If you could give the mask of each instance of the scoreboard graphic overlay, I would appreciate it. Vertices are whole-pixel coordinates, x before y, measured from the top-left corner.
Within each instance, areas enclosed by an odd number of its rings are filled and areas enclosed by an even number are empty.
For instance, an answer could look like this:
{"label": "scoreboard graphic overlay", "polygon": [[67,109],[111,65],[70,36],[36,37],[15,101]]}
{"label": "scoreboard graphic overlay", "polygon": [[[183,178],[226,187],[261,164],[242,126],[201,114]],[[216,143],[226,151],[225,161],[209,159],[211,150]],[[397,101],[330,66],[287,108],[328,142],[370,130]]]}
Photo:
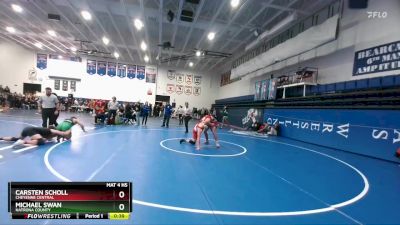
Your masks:
{"label": "scoreboard graphic overlay", "polygon": [[12,219],[117,219],[119,220],[128,219],[132,210],[132,182],[9,182],[8,193],[9,203],[8,210],[11,215]]}

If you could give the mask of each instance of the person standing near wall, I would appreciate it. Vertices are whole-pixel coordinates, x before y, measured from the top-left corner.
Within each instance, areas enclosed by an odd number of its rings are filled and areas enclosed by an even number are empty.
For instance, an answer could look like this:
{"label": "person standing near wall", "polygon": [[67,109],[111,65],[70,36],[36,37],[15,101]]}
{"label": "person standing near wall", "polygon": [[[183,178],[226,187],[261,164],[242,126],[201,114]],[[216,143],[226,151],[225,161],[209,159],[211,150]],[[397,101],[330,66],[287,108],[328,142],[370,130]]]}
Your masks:
{"label": "person standing near wall", "polygon": [[110,121],[112,121],[111,118],[115,120],[116,114],[119,107],[119,103],[116,101],[116,97],[114,97],[116,96],[112,97],[112,101],[108,102],[108,123],[110,124],[114,124]]}
{"label": "person standing near wall", "polygon": [[150,112],[151,110],[149,104],[148,106],[148,102],[145,102],[145,103],[142,109],[142,126],[147,124],[147,120]]}
{"label": "person standing near wall", "polygon": [[185,102],[185,107],[183,109],[183,115],[185,126],[185,133],[188,133],[188,124],[191,119],[192,119],[192,113],[189,107],[189,103],[187,102]]}
{"label": "person standing near wall", "polygon": [[180,105],[177,110],[178,117],[179,121],[179,125],[183,125],[183,107]]}
{"label": "person standing near wall", "polygon": [[140,113],[141,111],[140,102],[136,102],[138,103],[135,103],[134,112],[135,110],[135,116],[137,124],[138,127],[140,124]]}
{"label": "person standing near wall", "polygon": [[169,125],[169,121],[171,116],[173,112],[173,108],[172,107],[170,104],[171,103],[167,103],[164,110],[164,116],[163,123],[161,127],[162,127],[166,126],[168,129]]}
{"label": "person standing near wall", "polygon": [[229,126],[228,115],[229,114],[227,109],[227,105],[226,107],[225,105],[221,113],[222,115],[222,120],[220,128],[222,129],[224,125],[225,125]]}
{"label": "person standing near wall", "polygon": [[40,97],[38,101],[38,110],[40,114],[41,112],[42,118],[42,127],[48,127],[48,125],[55,125],[55,121],[56,117],[59,113],[59,103],[58,99],[54,94],[53,96],[52,91],[50,87],[48,87],[44,90],[46,90],[46,94],[45,95]]}

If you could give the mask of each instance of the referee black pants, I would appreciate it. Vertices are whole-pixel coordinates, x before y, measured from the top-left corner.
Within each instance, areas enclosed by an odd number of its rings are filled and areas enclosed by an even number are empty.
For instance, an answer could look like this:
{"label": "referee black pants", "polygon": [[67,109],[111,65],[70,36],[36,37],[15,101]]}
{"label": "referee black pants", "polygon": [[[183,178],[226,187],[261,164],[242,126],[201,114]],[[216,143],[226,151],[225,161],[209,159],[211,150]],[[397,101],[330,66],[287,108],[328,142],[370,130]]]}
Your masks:
{"label": "referee black pants", "polygon": [[[56,124],[56,116],[54,115],[56,108],[43,108],[42,111],[42,127],[48,127],[48,125],[54,125]],[[49,124],[48,123],[49,121]]]}
{"label": "referee black pants", "polygon": [[193,118],[191,116],[185,115],[184,117],[185,131],[187,134],[188,132],[188,125],[189,121]]}

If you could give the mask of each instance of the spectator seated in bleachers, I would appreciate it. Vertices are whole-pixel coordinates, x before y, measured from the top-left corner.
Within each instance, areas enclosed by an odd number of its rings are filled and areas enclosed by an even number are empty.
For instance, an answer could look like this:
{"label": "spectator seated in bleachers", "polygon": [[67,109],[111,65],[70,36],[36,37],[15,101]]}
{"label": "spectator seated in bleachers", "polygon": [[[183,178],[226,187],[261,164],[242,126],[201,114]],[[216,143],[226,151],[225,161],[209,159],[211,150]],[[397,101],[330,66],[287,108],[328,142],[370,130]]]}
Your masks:
{"label": "spectator seated in bleachers", "polygon": [[261,133],[266,133],[267,135],[274,136],[278,136],[279,132],[279,123],[275,123],[274,125],[271,125],[267,123],[264,123],[264,124],[260,126],[259,130],[256,132]]}

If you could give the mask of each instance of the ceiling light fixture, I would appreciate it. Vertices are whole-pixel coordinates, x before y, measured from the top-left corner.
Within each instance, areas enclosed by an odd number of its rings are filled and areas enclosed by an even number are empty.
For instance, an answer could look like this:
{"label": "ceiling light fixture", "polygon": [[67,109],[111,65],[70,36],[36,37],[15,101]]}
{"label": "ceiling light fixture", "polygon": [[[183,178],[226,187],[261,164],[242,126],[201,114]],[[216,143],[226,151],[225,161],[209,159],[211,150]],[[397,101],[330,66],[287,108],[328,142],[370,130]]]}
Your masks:
{"label": "ceiling light fixture", "polygon": [[14,4],[11,5],[11,6],[14,11],[20,13],[24,10],[23,9],[20,5]]}
{"label": "ceiling light fixture", "polygon": [[135,19],[134,22],[134,26],[135,26],[137,30],[141,30],[143,26],[144,26],[142,21],[139,19]]}
{"label": "ceiling light fixture", "polygon": [[62,55],[58,55],[58,59],[63,59],[63,56]]}
{"label": "ceiling light fixture", "polygon": [[56,37],[57,35],[55,31],[53,30],[49,30],[47,31],[50,36]]}
{"label": "ceiling light fixture", "polygon": [[108,45],[110,41],[107,37],[103,36],[102,40],[105,45]]}
{"label": "ceiling light fixture", "polygon": [[142,41],[140,46],[143,51],[146,51],[147,47],[147,44],[143,41]]}
{"label": "ceiling light fixture", "polygon": [[92,19],[92,18],[91,14],[87,11],[83,10],[85,11],[81,11],[81,14],[84,19],[88,21]]}
{"label": "ceiling light fixture", "polygon": [[230,3],[232,8],[236,8],[240,3],[240,0],[231,0],[231,2]]}
{"label": "ceiling light fixture", "polygon": [[189,66],[192,67],[193,67],[194,63],[193,65],[193,62],[189,62]]}
{"label": "ceiling light fixture", "polygon": [[208,36],[207,37],[210,41],[214,39],[215,37],[215,32],[209,32]]}
{"label": "ceiling light fixture", "polygon": [[11,33],[15,33],[16,31],[14,27],[6,27],[6,30]]}
{"label": "ceiling light fixture", "polygon": [[69,49],[73,52],[76,52],[78,50],[74,47],[72,47]]}
{"label": "ceiling light fixture", "polygon": [[197,50],[195,54],[198,58],[199,57],[201,56],[201,51],[199,50]]}
{"label": "ceiling light fixture", "polygon": [[146,54],[144,57],[144,60],[146,63],[149,62],[149,58]]}
{"label": "ceiling light fixture", "polygon": [[38,42],[34,44],[37,48],[42,49],[43,47],[43,45],[39,42]]}
{"label": "ceiling light fixture", "polygon": [[119,53],[115,52],[114,53],[114,57],[118,59],[120,57]]}

